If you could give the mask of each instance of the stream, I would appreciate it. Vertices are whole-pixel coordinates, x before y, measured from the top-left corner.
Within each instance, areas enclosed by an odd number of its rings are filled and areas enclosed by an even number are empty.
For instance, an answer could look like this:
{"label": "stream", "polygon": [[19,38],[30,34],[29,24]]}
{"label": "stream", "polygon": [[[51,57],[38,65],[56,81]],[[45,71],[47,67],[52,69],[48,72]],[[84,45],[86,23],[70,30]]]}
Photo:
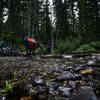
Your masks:
{"label": "stream", "polygon": [[69,55],[65,55],[62,57],[56,57],[58,58],[50,57],[44,57],[44,58],[39,56],[25,57],[19,57],[21,56],[15,57],[0,57],[0,100],[100,100],[100,55],[95,55],[80,57],[74,57]]}

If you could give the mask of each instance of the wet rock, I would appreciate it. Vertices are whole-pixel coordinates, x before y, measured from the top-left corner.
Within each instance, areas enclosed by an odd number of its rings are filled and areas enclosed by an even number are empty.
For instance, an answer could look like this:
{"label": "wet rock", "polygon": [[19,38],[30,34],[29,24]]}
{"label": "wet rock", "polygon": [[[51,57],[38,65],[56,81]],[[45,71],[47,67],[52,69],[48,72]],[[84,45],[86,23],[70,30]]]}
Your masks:
{"label": "wet rock", "polygon": [[92,65],[95,64],[95,61],[90,61],[86,64],[88,65]]}
{"label": "wet rock", "polygon": [[95,68],[96,67],[100,68],[100,60],[96,60],[94,64],[88,65],[89,66]]}
{"label": "wet rock", "polygon": [[74,69],[73,66],[69,66],[71,67],[66,67],[65,66],[64,71],[69,71]]}
{"label": "wet rock", "polygon": [[75,79],[75,77],[71,72],[67,71],[63,71],[60,76],[57,77],[57,81],[70,80],[71,80]]}
{"label": "wet rock", "polygon": [[74,81],[69,81],[69,86],[72,88],[76,88],[76,82]]}
{"label": "wet rock", "polygon": [[80,74],[74,74],[75,80],[81,80],[82,79],[82,75]]}
{"label": "wet rock", "polygon": [[0,98],[2,100],[6,100],[6,97],[1,97],[3,98]]}
{"label": "wet rock", "polygon": [[34,82],[38,85],[44,85],[45,83],[45,81],[40,77],[42,76],[38,76],[34,78]]}
{"label": "wet rock", "polygon": [[22,85],[25,90],[30,90],[28,89],[32,88],[32,84],[28,82],[24,82],[26,83],[22,83],[24,84]]}
{"label": "wet rock", "polygon": [[68,58],[72,58],[74,56],[70,55],[63,55],[63,58],[67,59]]}
{"label": "wet rock", "polygon": [[77,72],[81,70],[82,69],[81,66],[79,66],[73,69],[75,70],[73,71]]}
{"label": "wet rock", "polygon": [[76,82],[78,86],[78,87],[86,85],[86,83],[83,79],[81,80],[80,80]]}
{"label": "wet rock", "polygon": [[85,91],[93,91],[93,88],[89,86],[81,86],[78,91],[80,92],[78,93]]}
{"label": "wet rock", "polygon": [[38,100],[43,100],[47,98],[49,92],[48,91],[48,87],[41,85],[43,86],[39,85],[37,86],[36,86],[32,88],[30,88],[29,93],[29,95],[33,97],[37,100],[40,99]]}
{"label": "wet rock", "polygon": [[38,91],[37,91],[36,87],[32,87],[32,89],[31,87],[28,94],[31,96],[37,95]]}
{"label": "wet rock", "polygon": [[62,96],[69,97],[71,96],[71,88],[60,87],[58,88],[59,92]]}
{"label": "wet rock", "polygon": [[49,86],[49,93],[53,94],[54,92],[55,94],[55,90],[56,91],[58,87],[58,83],[54,82],[50,85],[52,86]]}
{"label": "wet rock", "polygon": [[99,97],[100,93],[100,82],[98,81],[96,82],[95,80],[94,84],[93,88],[94,86],[94,90],[97,96],[98,95]]}
{"label": "wet rock", "polygon": [[61,97],[61,99],[59,100],[69,100],[69,98]]}
{"label": "wet rock", "polygon": [[80,73],[83,74],[88,74],[92,73],[93,69],[89,68],[85,70],[81,70]]}
{"label": "wet rock", "polygon": [[57,89],[58,87],[58,83],[54,82],[53,81],[52,85],[54,89]]}
{"label": "wet rock", "polygon": [[93,69],[92,75],[97,78],[100,78],[100,71],[95,69],[94,71]]}
{"label": "wet rock", "polygon": [[66,98],[62,97],[61,100],[69,100],[69,98]]}
{"label": "wet rock", "polygon": [[100,56],[99,56],[97,58],[100,62]]}
{"label": "wet rock", "polygon": [[99,65],[100,65],[100,60],[98,58],[98,61],[97,59],[95,63]]}
{"label": "wet rock", "polygon": [[31,87],[32,89],[32,84],[29,82],[21,82],[23,83],[19,83],[21,84],[17,87],[22,89],[28,91],[30,90]]}
{"label": "wet rock", "polygon": [[98,100],[96,96],[93,91],[89,90],[84,90],[84,91],[75,96],[71,99],[69,100]]}
{"label": "wet rock", "polygon": [[37,86],[38,95],[38,99],[41,100],[47,99],[47,98],[49,91],[48,87],[39,85],[40,86]]}
{"label": "wet rock", "polygon": [[42,86],[38,85],[37,87],[37,91],[40,93],[41,93],[47,90],[46,86]]}

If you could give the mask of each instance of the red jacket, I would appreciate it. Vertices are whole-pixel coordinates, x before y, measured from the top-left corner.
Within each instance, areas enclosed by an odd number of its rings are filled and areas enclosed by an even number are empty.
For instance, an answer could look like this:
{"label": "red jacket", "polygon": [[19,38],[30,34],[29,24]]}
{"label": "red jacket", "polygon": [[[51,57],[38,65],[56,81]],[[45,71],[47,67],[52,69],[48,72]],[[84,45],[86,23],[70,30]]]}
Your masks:
{"label": "red jacket", "polygon": [[27,38],[27,39],[30,43],[29,49],[33,50],[33,49],[38,47],[38,44],[37,40],[36,40],[33,38]]}

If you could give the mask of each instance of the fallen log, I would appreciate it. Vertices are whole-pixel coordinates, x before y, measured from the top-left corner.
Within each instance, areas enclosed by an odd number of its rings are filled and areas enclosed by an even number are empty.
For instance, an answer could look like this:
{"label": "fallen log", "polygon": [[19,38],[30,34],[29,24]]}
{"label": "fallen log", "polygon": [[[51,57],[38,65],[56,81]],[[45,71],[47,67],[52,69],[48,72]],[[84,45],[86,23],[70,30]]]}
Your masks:
{"label": "fallen log", "polygon": [[40,58],[63,58],[63,56],[61,55],[41,55]]}
{"label": "fallen log", "polygon": [[78,57],[91,56],[93,52],[94,51],[72,51],[73,57]]}

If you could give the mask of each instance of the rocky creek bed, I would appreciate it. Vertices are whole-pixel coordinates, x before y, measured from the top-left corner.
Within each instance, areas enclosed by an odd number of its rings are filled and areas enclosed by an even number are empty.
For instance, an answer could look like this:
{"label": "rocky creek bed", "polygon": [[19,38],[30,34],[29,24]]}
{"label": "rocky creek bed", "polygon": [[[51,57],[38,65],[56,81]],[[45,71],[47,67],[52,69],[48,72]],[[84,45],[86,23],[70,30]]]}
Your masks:
{"label": "rocky creek bed", "polygon": [[58,58],[46,57],[42,58],[38,56],[28,57],[0,57],[0,100],[100,100],[100,55],[91,56],[79,57],[66,56],[68,55]]}

